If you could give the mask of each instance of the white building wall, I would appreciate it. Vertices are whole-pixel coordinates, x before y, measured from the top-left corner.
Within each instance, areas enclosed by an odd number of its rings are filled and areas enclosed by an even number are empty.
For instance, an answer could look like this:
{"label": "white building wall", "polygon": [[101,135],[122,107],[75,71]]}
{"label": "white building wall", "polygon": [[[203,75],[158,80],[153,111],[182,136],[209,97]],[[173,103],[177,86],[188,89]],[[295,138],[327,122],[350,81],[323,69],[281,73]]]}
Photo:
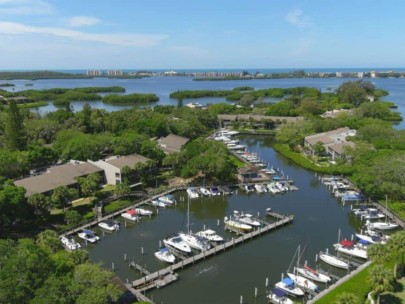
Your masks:
{"label": "white building wall", "polygon": [[104,170],[106,178],[107,184],[115,185],[117,184],[117,180],[121,181],[121,174],[120,169],[102,160],[94,161],[88,160],[88,162]]}

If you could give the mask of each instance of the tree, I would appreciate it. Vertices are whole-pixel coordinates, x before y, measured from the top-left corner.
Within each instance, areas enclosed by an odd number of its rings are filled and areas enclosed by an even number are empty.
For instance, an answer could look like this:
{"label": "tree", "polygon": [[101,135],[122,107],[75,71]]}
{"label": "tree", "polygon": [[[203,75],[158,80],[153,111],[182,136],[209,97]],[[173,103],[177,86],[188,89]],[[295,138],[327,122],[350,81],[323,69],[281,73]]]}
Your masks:
{"label": "tree", "polygon": [[389,260],[389,254],[387,251],[387,247],[384,245],[380,243],[376,243],[369,246],[368,247],[367,252],[369,259],[370,259],[378,264],[381,264]]}
{"label": "tree", "polygon": [[101,180],[101,176],[97,173],[92,173],[84,177],[78,177],[77,180],[80,186],[81,192],[86,196],[91,196],[96,192],[99,187]]}
{"label": "tree", "polygon": [[52,164],[58,160],[58,156],[55,151],[49,148],[44,146],[37,142],[28,146],[28,152],[27,156],[30,169],[36,168]]}
{"label": "tree", "polygon": [[25,189],[22,187],[17,187],[10,181],[5,181],[4,185],[0,186],[0,226],[13,223],[17,219],[25,219],[27,216],[27,204],[25,196]]}
{"label": "tree", "polygon": [[60,186],[54,189],[51,197],[51,201],[54,207],[61,209],[65,209],[70,198],[69,188],[65,186]]}
{"label": "tree", "polygon": [[337,94],[341,101],[345,103],[349,103],[357,107],[362,103],[366,101],[366,95],[367,95],[366,91],[360,84],[360,82],[353,82],[349,81],[344,83],[337,89]]}
{"label": "tree", "polygon": [[343,293],[338,296],[336,301],[335,304],[359,304],[361,303],[359,298],[355,295],[352,293]]}
{"label": "tree", "polygon": [[75,226],[81,223],[81,222],[83,218],[81,214],[77,211],[75,210],[69,210],[65,212],[64,219],[67,224],[68,225]]}
{"label": "tree", "polygon": [[325,152],[325,148],[322,142],[319,141],[315,143],[312,147],[313,151],[314,151],[315,155],[320,156],[324,154]]}
{"label": "tree", "polygon": [[183,106],[183,98],[179,97],[181,98],[178,98],[177,102],[177,106],[178,108],[182,108]]}
{"label": "tree", "polygon": [[20,113],[19,109],[15,101],[11,100],[9,106],[7,119],[5,123],[5,131],[7,147],[12,150],[21,150],[25,148],[26,142],[26,137],[23,118]]}
{"label": "tree", "polygon": [[369,273],[368,281],[372,287],[373,291],[376,292],[378,304],[379,302],[380,295],[382,292],[394,290],[393,289],[394,283],[394,277],[391,271],[386,268],[382,265],[377,265],[371,269]]}
{"label": "tree", "polygon": [[128,183],[124,182],[117,184],[115,190],[114,189],[114,194],[119,198],[128,196],[131,192],[130,188]]}
{"label": "tree", "polygon": [[405,251],[405,233],[404,231],[400,231],[390,236],[389,240],[387,242],[387,246],[389,251],[394,253],[396,257],[396,261],[394,269],[394,273],[395,277],[397,274],[397,269],[399,264],[400,268],[400,274],[404,273],[403,272],[404,263]]}
{"label": "tree", "polygon": [[35,215],[41,218],[46,218],[50,213],[50,209],[51,203],[49,197],[41,193],[35,193],[28,198],[28,204],[33,210]]}
{"label": "tree", "polygon": [[250,94],[243,94],[238,103],[241,106],[247,107],[252,105],[254,102],[254,97]]}
{"label": "tree", "polygon": [[55,253],[63,248],[57,232],[53,230],[48,229],[38,234],[36,242],[38,246],[47,251],[51,253]]}

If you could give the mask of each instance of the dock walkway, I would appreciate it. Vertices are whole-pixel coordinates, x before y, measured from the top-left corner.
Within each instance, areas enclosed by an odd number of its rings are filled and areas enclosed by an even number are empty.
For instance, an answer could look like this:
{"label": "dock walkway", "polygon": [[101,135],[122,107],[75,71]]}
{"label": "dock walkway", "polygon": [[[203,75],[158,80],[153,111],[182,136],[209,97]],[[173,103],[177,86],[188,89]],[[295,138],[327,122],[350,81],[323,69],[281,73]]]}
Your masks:
{"label": "dock walkway", "polygon": [[174,271],[179,270],[196,263],[209,257],[223,252],[249,240],[292,222],[295,216],[286,216],[278,215],[281,219],[273,223],[267,223],[262,227],[232,239],[222,244],[215,246],[207,251],[203,251],[197,254],[187,258],[165,268],[145,276],[132,282],[131,286],[136,290],[140,290],[144,291],[150,289],[164,286],[176,280],[173,276],[175,276]]}

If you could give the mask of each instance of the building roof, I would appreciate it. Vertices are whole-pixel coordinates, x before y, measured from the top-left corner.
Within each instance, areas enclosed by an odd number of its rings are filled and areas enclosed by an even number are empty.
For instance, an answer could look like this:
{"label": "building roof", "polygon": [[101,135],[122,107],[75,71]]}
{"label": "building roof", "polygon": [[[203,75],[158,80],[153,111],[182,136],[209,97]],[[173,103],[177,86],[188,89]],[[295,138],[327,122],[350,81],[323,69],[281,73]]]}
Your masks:
{"label": "building roof", "polygon": [[341,128],[334,130],[326,132],[316,134],[308,136],[305,137],[305,141],[311,145],[313,145],[318,142],[322,142],[323,144],[327,144],[332,143],[339,140],[344,141],[345,141],[346,136],[348,136],[349,128],[345,127],[346,128]]}
{"label": "building roof", "polygon": [[35,193],[45,193],[54,189],[60,186],[67,186],[75,184],[77,181],[74,179],[77,177],[86,176],[92,173],[104,171],[102,169],[88,163],[76,161],[72,161],[70,162],[59,166],[51,167],[44,173],[40,175],[29,177],[24,179],[18,180],[14,182],[16,186],[20,186],[26,188],[26,197],[30,196]]}
{"label": "building roof", "polygon": [[355,143],[348,141],[350,142],[341,142],[333,144],[328,145],[327,148],[332,151],[333,151],[339,155],[341,155],[343,153],[344,147],[349,147],[353,148],[355,147]]}
{"label": "building roof", "polygon": [[132,155],[122,156],[115,156],[105,159],[104,161],[109,164],[117,168],[121,169],[127,166],[131,168],[135,168],[133,167],[138,163],[145,163],[150,160],[149,159],[141,155],[137,154],[130,154]]}
{"label": "building roof", "polygon": [[180,152],[183,145],[185,145],[189,140],[189,138],[183,137],[176,135],[170,134],[164,138],[159,139],[158,142],[163,151],[167,153]]}
{"label": "building roof", "polygon": [[264,120],[265,121],[284,121],[288,123],[293,122],[299,121],[304,119],[304,117],[299,116],[295,117],[283,116],[268,116],[264,115],[242,114],[232,115],[228,114],[220,114],[217,116],[219,120],[226,121],[236,121],[234,120],[242,121],[246,121],[251,120],[260,121]]}

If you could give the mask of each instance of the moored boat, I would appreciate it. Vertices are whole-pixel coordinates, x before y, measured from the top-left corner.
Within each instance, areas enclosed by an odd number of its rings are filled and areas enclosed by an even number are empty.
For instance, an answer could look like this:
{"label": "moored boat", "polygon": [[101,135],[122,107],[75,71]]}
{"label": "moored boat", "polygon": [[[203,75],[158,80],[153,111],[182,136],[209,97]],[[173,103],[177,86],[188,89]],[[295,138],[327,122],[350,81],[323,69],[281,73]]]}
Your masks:
{"label": "moored boat", "polygon": [[381,230],[384,231],[397,229],[399,226],[398,224],[392,223],[385,221],[387,222],[375,222],[371,223],[371,222],[365,224],[370,228],[373,229]]}
{"label": "moored boat", "polygon": [[169,263],[174,263],[175,261],[175,256],[167,249],[169,248],[164,247],[159,250],[160,251],[155,252],[155,257],[164,262]]}
{"label": "moored boat", "polygon": [[83,229],[82,231],[78,233],[78,236],[86,241],[93,243],[94,243],[100,240],[99,236],[97,236],[94,232],[94,231],[87,229]]}
{"label": "moored boat", "polygon": [[204,187],[200,187],[200,189],[199,189],[202,195],[203,194],[205,196],[210,196],[212,195],[211,191]]}
{"label": "moored boat", "polygon": [[126,219],[131,221],[138,222],[140,218],[139,217],[137,211],[133,209],[131,209],[121,214],[122,217]]}
{"label": "moored boat", "polygon": [[217,196],[221,195],[221,193],[218,187],[214,186],[209,189],[211,193],[212,196]]}
{"label": "moored boat", "polygon": [[349,269],[350,265],[344,261],[335,256],[332,255],[328,253],[323,253],[322,250],[319,254],[319,256],[320,260],[321,260],[327,264],[335,267],[345,269]]}
{"label": "moored boat", "polygon": [[296,274],[291,273],[287,273],[290,279],[294,281],[294,284],[305,291],[308,290],[315,292],[317,292],[319,288],[318,287],[316,284],[307,278]]}
{"label": "moored boat", "polygon": [[299,287],[295,286],[294,281],[290,278],[284,278],[283,280],[275,284],[276,287],[293,296],[304,296],[304,293]]}
{"label": "moored boat", "polygon": [[193,233],[179,233],[179,235],[190,247],[201,251],[205,251],[210,249],[212,247],[211,246],[208,240],[200,236],[192,234]]}
{"label": "moored boat", "polygon": [[203,230],[196,233],[196,235],[203,237],[212,242],[216,242],[218,243],[223,242],[224,239],[215,232],[214,230],[210,229],[205,229],[207,230]]}
{"label": "moored boat", "polygon": [[176,203],[176,201],[173,195],[169,194],[162,196],[157,199],[161,202],[162,202],[167,205],[172,205]]}
{"label": "moored boat", "polygon": [[280,289],[276,288],[273,288],[268,296],[268,298],[271,303],[278,304],[294,304],[294,302],[290,299],[289,299],[284,291]]}
{"label": "moored boat", "polygon": [[261,225],[261,223],[253,218],[253,215],[249,214],[247,214],[239,213],[239,211],[234,210],[234,218],[240,222],[246,224],[250,226],[256,227],[260,227]]}
{"label": "moored boat", "polygon": [[189,198],[193,199],[194,198],[198,198],[199,196],[199,195],[195,188],[190,187],[190,189],[189,187],[186,191],[189,197]]}
{"label": "moored boat", "polygon": [[118,222],[117,222],[113,220],[105,220],[105,221],[98,223],[98,225],[99,227],[104,229],[108,231],[118,231],[120,227]]}
{"label": "moored boat", "polygon": [[319,272],[316,270],[311,268],[305,264],[304,267],[296,267],[296,271],[303,276],[317,282],[326,283],[330,282],[332,280],[331,277],[328,276]]}
{"label": "moored boat", "polygon": [[339,243],[335,244],[334,243],[335,250],[341,253],[364,259],[367,259],[367,250],[355,246],[353,242],[348,240],[344,240]]}
{"label": "moored boat", "polygon": [[170,236],[163,240],[164,245],[170,247],[185,253],[191,253],[191,249],[189,245],[178,235],[174,235],[176,236]]}
{"label": "moored boat", "polygon": [[157,207],[164,208],[167,206],[164,202],[157,200],[152,200],[151,203],[152,205]]}
{"label": "moored boat", "polygon": [[66,249],[71,250],[76,250],[80,248],[81,248],[80,242],[79,244],[74,238],[69,238],[65,236],[61,236],[60,239],[62,243],[65,247]]}
{"label": "moored boat", "polygon": [[262,193],[268,192],[267,191],[266,187],[262,184],[255,184],[254,186],[257,192],[261,194]]}
{"label": "moored boat", "polygon": [[136,208],[134,209],[137,215],[144,216],[152,216],[153,214],[154,213],[150,210],[145,209],[141,208]]}
{"label": "moored boat", "polygon": [[225,225],[229,227],[237,230],[246,231],[250,231],[252,228],[252,226],[243,223],[238,220],[229,219],[226,217],[225,216],[224,221]]}
{"label": "moored boat", "polygon": [[244,185],[244,187],[245,191],[249,193],[250,192],[254,192],[255,189],[253,185],[248,184]]}

